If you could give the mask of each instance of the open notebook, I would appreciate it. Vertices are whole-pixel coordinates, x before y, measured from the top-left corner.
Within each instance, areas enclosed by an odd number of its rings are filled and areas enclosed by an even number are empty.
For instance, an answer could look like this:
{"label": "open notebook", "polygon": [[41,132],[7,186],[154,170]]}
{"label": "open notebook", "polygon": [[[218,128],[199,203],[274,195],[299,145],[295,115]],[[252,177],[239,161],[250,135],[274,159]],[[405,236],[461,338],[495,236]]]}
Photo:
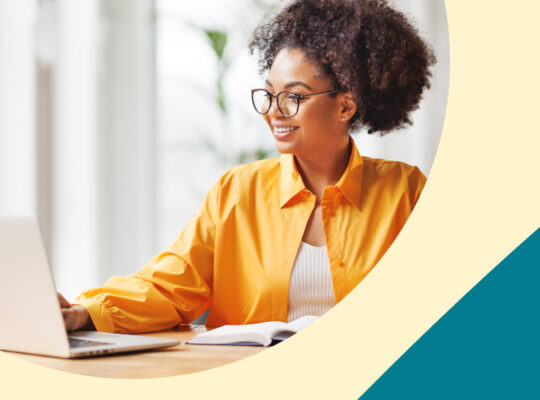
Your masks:
{"label": "open notebook", "polygon": [[274,321],[242,325],[226,325],[207,332],[202,333],[194,337],[188,344],[225,345],[243,345],[268,346],[274,342],[278,342],[284,340],[298,332],[319,318],[315,316],[305,316],[288,323],[278,321]]}

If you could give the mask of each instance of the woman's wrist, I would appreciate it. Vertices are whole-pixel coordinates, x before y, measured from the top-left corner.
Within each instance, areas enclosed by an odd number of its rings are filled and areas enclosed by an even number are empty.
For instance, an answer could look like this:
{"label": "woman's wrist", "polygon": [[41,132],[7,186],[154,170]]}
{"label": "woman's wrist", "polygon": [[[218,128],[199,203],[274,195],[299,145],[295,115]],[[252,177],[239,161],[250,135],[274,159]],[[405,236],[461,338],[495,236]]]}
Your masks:
{"label": "woman's wrist", "polygon": [[73,305],[73,306],[77,311],[77,319],[78,317],[77,326],[77,330],[96,330],[92,320],[89,313],[86,308],[80,305]]}

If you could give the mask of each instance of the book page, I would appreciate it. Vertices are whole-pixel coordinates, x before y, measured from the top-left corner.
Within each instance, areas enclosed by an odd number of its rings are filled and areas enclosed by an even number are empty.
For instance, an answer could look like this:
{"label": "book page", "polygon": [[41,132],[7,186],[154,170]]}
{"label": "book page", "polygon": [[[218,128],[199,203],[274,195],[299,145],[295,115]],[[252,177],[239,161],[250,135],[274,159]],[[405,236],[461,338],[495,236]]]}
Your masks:
{"label": "book page", "polygon": [[252,324],[240,325],[226,325],[207,332],[202,333],[194,337],[188,344],[242,344],[246,345],[253,344],[257,344],[267,346],[271,344],[272,340],[282,341],[296,333],[315,321],[319,317],[311,316],[305,316],[288,323],[277,321],[272,321]]}
{"label": "book page", "polygon": [[270,338],[270,333],[276,330],[282,329],[287,325],[283,322],[277,321],[270,321],[266,322],[252,324],[240,325],[226,325],[211,331],[207,333],[210,335],[215,334],[231,336],[235,336],[239,334],[249,333],[253,333],[261,335]]}
{"label": "book page", "polygon": [[286,328],[293,331],[298,332],[306,327],[318,319],[318,317],[316,316],[312,316],[308,315],[310,316],[304,316],[297,319],[286,324]]}
{"label": "book page", "polygon": [[283,329],[286,324],[283,322],[275,321],[243,325],[226,325],[204,333],[200,334],[195,337],[188,343],[193,344],[226,344],[240,342],[246,343],[251,342],[266,346],[270,344],[272,339],[271,338],[272,333]]}
{"label": "book page", "polygon": [[319,318],[315,316],[304,316],[288,323],[281,329],[274,334],[272,338],[277,341],[282,341],[288,338],[296,333],[300,331]]}

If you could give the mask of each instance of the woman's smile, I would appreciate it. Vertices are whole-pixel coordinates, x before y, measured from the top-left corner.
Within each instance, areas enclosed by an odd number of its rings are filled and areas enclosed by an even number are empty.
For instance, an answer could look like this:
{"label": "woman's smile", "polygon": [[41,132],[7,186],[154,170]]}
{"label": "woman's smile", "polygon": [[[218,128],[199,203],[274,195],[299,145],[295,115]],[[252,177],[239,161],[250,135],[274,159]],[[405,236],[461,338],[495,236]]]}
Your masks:
{"label": "woman's smile", "polygon": [[276,140],[282,140],[292,135],[292,133],[298,129],[298,126],[289,125],[277,122],[272,122],[271,124],[272,128],[272,132]]}

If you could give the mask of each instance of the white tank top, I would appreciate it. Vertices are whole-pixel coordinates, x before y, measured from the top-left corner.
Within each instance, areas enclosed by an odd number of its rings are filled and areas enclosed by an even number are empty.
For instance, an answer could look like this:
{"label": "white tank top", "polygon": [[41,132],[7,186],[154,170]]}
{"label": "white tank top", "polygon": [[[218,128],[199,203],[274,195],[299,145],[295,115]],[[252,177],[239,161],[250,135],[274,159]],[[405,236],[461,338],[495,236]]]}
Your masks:
{"label": "white tank top", "polygon": [[326,246],[320,247],[316,247],[302,242],[292,270],[289,287],[288,310],[288,321],[294,320],[305,315],[321,316],[335,305],[335,299],[327,251]]}

